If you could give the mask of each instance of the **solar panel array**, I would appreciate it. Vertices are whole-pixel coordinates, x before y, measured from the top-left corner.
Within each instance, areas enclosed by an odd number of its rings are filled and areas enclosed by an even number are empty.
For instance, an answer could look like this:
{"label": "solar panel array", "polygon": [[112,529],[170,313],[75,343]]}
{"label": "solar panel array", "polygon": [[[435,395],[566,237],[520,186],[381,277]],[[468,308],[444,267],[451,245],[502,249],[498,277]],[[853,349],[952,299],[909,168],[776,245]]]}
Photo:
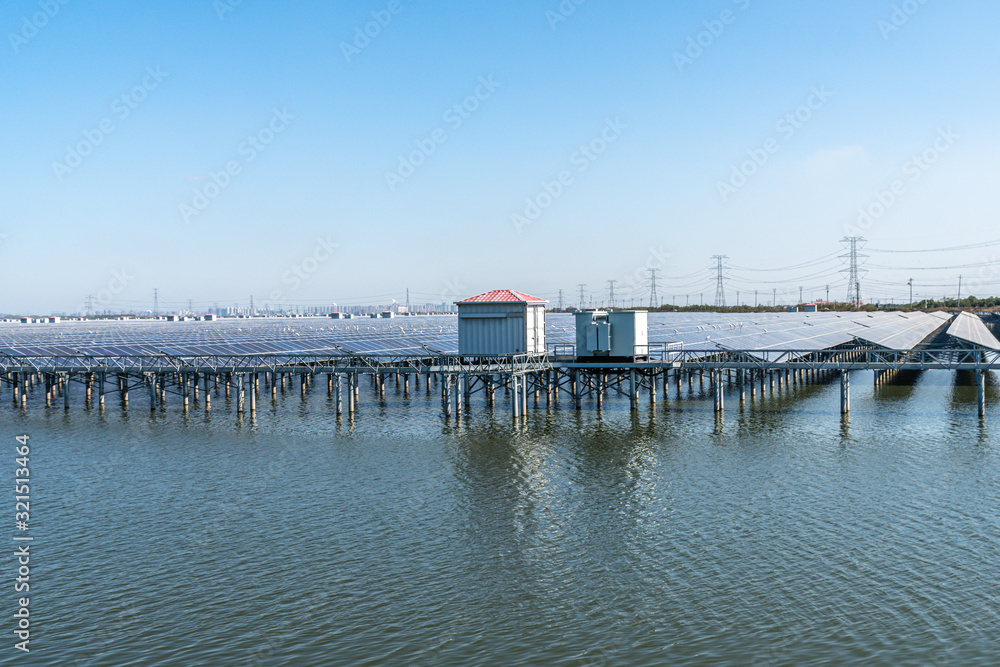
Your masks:
{"label": "solar panel array", "polygon": [[144,355],[194,356],[271,354],[276,355],[359,355],[382,356],[437,353],[457,353],[456,318],[445,316],[425,316],[402,319],[343,320],[339,321],[322,318],[304,318],[293,321],[271,319],[221,320],[214,322],[180,322],[172,323],[152,321],[79,322],[39,325],[0,325],[0,353],[21,356],[89,355],[98,357]]}
{"label": "solar panel array", "polygon": [[964,342],[979,347],[996,350],[1000,350],[1000,342],[989,330],[980,318],[965,312],[960,312],[948,329],[946,333],[950,336]]}
{"label": "solar panel array", "polygon": [[[457,317],[440,315],[368,320],[331,320],[327,318],[277,319],[225,319],[212,322],[113,321],[65,322],[57,324],[0,324],[0,353],[17,356],[87,355],[100,357],[144,355],[198,356],[209,355],[367,355],[377,357],[398,355],[457,354]],[[947,323],[951,316],[946,313],[820,312],[816,313],[650,313],[649,318],[649,343],[681,343],[687,349],[706,350],[734,349],[749,350],[797,349],[817,350],[855,342],[891,349],[910,350]],[[575,344],[575,322],[572,314],[548,314],[546,337],[548,343]],[[987,347],[999,344],[975,316],[966,316],[983,328],[955,321],[954,331],[974,330]]]}
{"label": "solar panel array", "polygon": [[[759,313],[745,314],[711,313],[654,313],[649,315],[649,343],[681,342],[686,349],[705,350],[771,350],[776,349],[819,350],[855,342],[888,349],[911,350],[940,329],[951,316],[945,313],[831,312],[811,313]],[[575,339],[572,316],[555,314],[548,317],[547,341],[551,342],[572,343]]]}

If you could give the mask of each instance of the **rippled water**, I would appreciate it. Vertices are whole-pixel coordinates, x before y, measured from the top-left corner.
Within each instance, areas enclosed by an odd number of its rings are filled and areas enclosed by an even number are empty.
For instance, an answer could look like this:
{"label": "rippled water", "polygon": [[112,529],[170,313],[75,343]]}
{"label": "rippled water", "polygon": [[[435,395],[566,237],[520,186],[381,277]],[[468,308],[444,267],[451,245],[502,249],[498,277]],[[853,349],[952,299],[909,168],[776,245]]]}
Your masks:
{"label": "rippled water", "polygon": [[[7,390],[0,397],[0,424],[11,446],[4,474],[13,479],[13,435],[32,435],[32,653],[20,663],[62,665],[421,664],[899,664],[988,665],[998,663],[1000,405],[991,382],[987,420],[977,419],[974,389],[962,375],[933,371],[900,386],[873,389],[868,372],[854,375],[851,417],[840,419],[838,385],[793,386],[740,408],[732,395],[720,420],[698,387],[630,415],[627,400],[609,398],[600,414],[588,403],[577,413],[569,400],[531,410],[524,425],[513,426],[502,396],[492,414],[477,396],[461,421],[444,419],[438,394],[389,392],[384,403],[375,400],[366,382],[355,419],[334,419],[323,383],[302,400],[296,388],[274,404],[263,396],[255,419],[238,419],[223,397],[214,397],[211,413],[172,406],[151,416],[137,400],[130,409],[11,408]],[[11,611],[15,594],[4,584],[3,608]],[[20,658],[4,646],[0,659]]]}

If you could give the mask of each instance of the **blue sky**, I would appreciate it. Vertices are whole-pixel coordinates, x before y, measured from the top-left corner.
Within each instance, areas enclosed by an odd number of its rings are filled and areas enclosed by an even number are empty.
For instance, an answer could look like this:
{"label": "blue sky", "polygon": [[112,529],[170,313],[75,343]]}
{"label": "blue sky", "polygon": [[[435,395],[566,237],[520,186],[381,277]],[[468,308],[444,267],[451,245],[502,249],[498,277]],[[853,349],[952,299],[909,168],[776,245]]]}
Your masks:
{"label": "blue sky", "polygon": [[[288,304],[383,303],[410,288],[415,301],[450,301],[491,288],[508,287],[575,304],[581,283],[602,303],[612,279],[620,298],[648,299],[650,267],[658,270],[661,299],[715,299],[711,255],[727,254],[727,303],[776,289],[792,298],[841,297],[847,286],[836,254],[845,235],[863,235],[873,250],[961,246],[996,239],[998,126],[1000,50],[994,34],[1000,7],[987,0],[809,3],[747,1],[607,3],[601,0],[500,4],[374,0],[350,3],[200,0],[175,7],[160,2],[14,1],[0,9],[4,145],[0,254],[9,275],[1,312],[75,311],[90,293],[106,308],[149,308],[156,287],[164,304],[230,305],[250,300]],[[954,294],[959,274],[981,294],[1000,293],[1000,249],[987,247],[950,252],[899,254],[872,252],[862,296],[875,299],[906,295],[910,277],[917,295]],[[756,271],[804,264],[788,271]]]}

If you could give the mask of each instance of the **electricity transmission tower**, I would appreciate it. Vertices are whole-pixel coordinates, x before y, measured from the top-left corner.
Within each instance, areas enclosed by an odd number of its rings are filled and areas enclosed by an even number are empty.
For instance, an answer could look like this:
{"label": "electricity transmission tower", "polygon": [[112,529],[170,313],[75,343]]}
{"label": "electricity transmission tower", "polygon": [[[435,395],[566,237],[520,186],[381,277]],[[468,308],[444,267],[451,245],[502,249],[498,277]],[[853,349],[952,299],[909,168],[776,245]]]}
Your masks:
{"label": "electricity transmission tower", "polygon": [[89,294],[86,298],[86,313],[88,317],[93,315],[93,296]]}
{"label": "electricity transmission tower", "polygon": [[158,297],[158,289],[154,288],[153,293],[154,291],[153,298],[153,316],[159,316]]}
{"label": "electricity transmission tower", "polygon": [[849,260],[849,268],[840,270],[848,274],[848,283],[847,300],[854,303],[857,308],[860,304],[860,279],[863,273],[868,273],[861,270],[859,260],[867,258],[867,255],[859,254],[859,247],[863,248],[865,242],[865,238],[854,236],[856,237],[846,237],[840,241],[848,249],[846,253],[839,257]]}
{"label": "electricity transmission tower", "polygon": [[586,284],[578,284],[580,292],[580,309],[583,310],[586,305],[585,292]]}
{"label": "electricity transmission tower", "polygon": [[558,303],[558,308],[560,311],[563,310],[564,306],[564,297],[563,290],[561,289],[559,290]]}
{"label": "electricity transmission tower", "polygon": [[651,268],[649,270],[651,275],[651,279],[649,303],[649,307],[653,308],[659,305],[659,301],[657,293],[657,269]]}
{"label": "electricity transmission tower", "polygon": [[609,290],[609,297],[610,307],[613,309],[615,306],[615,298],[614,287],[617,280],[608,280]]}
{"label": "electricity transmission tower", "polygon": [[723,266],[723,261],[728,258],[728,256],[716,255],[711,258],[717,261],[717,280],[715,302],[715,306],[718,308],[724,308],[726,304],[724,285]]}

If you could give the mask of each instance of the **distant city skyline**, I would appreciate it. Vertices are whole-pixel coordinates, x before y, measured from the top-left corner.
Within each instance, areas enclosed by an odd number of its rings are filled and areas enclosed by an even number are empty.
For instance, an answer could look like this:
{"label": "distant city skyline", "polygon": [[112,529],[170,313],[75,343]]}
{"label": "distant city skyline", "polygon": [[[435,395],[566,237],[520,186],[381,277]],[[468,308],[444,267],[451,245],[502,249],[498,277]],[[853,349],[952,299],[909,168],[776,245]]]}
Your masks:
{"label": "distant city skyline", "polygon": [[542,2],[531,7],[449,2],[426,6],[404,0],[280,5],[218,0],[173,7],[145,1],[118,6],[18,0],[0,9],[5,128],[0,258],[12,279],[0,302],[2,313],[64,313],[95,311],[151,310],[154,288],[164,303],[208,308],[247,302],[296,305],[389,303],[410,288],[415,303],[446,303],[502,286],[575,305],[582,283],[589,300],[628,300],[648,299],[655,268],[659,301],[716,301],[716,255],[724,255],[726,303],[777,292],[787,299],[847,298],[843,237],[865,237],[862,299],[903,302],[913,298],[1000,294],[1000,244],[995,244],[1000,195],[993,183],[1000,133],[993,117],[1000,94],[995,26],[1000,6],[980,0],[810,4],[729,0],[698,6],[655,3]]}

